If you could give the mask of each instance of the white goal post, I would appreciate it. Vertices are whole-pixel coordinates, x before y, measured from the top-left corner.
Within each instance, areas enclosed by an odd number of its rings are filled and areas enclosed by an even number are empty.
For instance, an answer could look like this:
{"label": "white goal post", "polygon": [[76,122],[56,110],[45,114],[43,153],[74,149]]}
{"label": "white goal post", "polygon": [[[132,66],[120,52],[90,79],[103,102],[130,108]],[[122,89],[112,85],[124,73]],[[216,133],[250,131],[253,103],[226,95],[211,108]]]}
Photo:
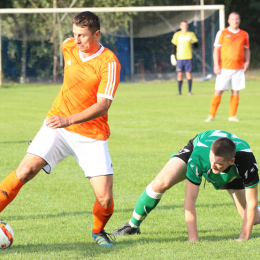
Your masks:
{"label": "white goal post", "polygon": [[[4,9],[0,9],[0,49],[1,47],[1,14],[5,15],[8,14],[31,14],[35,13],[40,14],[63,13],[63,14],[70,13],[79,13],[85,11],[90,11],[94,13],[99,13],[126,12],[130,13],[143,12],[156,12],[179,11],[201,11],[201,17],[203,17],[204,11],[219,11],[219,29],[221,30],[225,28],[225,14],[224,5],[191,5],[189,6],[154,6],[132,7],[101,7],[95,8],[97,7],[89,8],[16,8],[10,9],[6,8]],[[1,78],[2,72],[2,65],[1,48],[0,51],[0,88],[2,82]],[[132,74],[134,70],[133,54],[131,54],[130,60],[130,64],[131,68],[130,69]]]}
{"label": "white goal post", "polygon": [[224,10],[225,6],[223,5],[202,5],[204,6],[198,5],[194,6],[153,6],[147,7],[149,6],[139,7],[111,7],[89,8],[30,8],[0,9],[0,14],[8,14],[27,13],[79,13],[85,11],[90,11],[94,13],[104,12],[144,12],[179,11],[197,11],[214,10],[219,11],[219,27],[221,30],[225,28],[225,14]]}

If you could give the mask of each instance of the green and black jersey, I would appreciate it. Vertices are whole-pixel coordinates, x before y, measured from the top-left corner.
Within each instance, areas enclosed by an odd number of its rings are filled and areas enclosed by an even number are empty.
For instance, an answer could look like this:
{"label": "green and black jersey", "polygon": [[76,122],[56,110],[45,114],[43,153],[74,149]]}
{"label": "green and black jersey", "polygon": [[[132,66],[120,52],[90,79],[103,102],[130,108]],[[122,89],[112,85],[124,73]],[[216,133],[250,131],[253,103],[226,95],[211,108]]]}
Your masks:
{"label": "green and black jersey", "polygon": [[[249,188],[253,187],[259,183],[258,168],[255,158],[252,152],[250,147],[247,142],[230,133],[224,131],[218,130],[209,130],[211,131],[202,132],[196,136],[193,140],[193,147],[194,147],[187,164],[187,171],[186,175],[188,180],[197,185],[200,185],[202,181],[202,175],[208,182],[212,183],[215,189],[220,189],[224,185],[230,182],[236,178],[242,178],[245,188]],[[223,172],[219,174],[215,174],[212,172],[209,157],[211,146],[216,139],[221,137],[226,137],[231,139],[235,143],[236,147],[235,163],[231,166],[230,166]]]}

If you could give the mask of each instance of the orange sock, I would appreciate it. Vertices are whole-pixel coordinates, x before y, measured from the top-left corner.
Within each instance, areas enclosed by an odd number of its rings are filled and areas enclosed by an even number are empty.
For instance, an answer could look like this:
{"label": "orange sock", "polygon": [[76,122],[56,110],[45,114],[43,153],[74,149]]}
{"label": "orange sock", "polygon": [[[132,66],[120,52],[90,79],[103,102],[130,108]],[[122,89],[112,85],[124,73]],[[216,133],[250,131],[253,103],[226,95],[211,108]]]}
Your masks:
{"label": "orange sock", "polygon": [[12,201],[16,196],[24,184],[17,178],[15,171],[14,171],[8,175],[0,184],[0,213],[9,203],[13,202]]}
{"label": "orange sock", "polygon": [[96,199],[93,209],[94,221],[93,228],[92,230],[94,234],[96,234],[103,230],[104,230],[105,225],[106,225],[113,213],[114,209],[114,201],[112,201],[111,205],[108,207],[103,207],[99,204],[97,200]]}
{"label": "orange sock", "polygon": [[213,117],[215,117],[217,110],[221,100],[221,96],[217,96],[213,95],[212,97],[210,109],[210,115]]}
{"label": "orange sock", "polygon": [[232,94],[230,101],[230,117],[231,117],[235,116],[237,111],[239,100],[239,96],[233,96]]}

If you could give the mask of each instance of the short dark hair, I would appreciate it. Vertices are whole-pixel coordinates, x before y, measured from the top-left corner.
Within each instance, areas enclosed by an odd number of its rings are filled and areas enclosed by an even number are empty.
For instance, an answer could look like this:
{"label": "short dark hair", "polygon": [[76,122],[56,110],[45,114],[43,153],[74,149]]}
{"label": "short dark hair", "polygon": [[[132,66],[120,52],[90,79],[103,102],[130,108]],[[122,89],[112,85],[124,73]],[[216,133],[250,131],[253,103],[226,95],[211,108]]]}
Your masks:
{"label": "short dark hair", "polygon": [[88,11],[87,11],[79,13],[77,16],[76,15],[73,19],[73,21],[72,23],[79,27],[87,27],[92,34],[96,32],[98,30],[100,30],[100,24],[99,17],[93,13]]}
{"label": "short dark hair", "polygon": [[228,20],[231,14],[233,14],[238,15],[240,20],[240,15],[236,12],[231,12],[229,15]]}
{"label": "short dark hair", "polygon": [[236,153],[236,146],[234,142],[230,139],[225,137],[220,137],[222,138],[219,138],[215,141],[213,143],[211,147],[211,150],[215,156],[218,156],[223,157],[228,161],[234,158]]}

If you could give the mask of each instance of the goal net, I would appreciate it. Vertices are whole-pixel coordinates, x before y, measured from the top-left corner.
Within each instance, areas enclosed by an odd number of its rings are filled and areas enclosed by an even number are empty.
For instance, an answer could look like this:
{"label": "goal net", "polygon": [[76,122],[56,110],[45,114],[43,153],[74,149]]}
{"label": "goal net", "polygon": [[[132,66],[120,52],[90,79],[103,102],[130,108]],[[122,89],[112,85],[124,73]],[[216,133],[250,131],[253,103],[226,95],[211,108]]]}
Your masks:
{"label": "goal net", "polygon": [[224,28],[224,6],[211,6],[165,7],[108,8],[91,8],[85,9],[79,8],[53,9],[0,9],[1,19],[1,46],[2,82],[32,83],[37,82],[62,82],[63,76],[63,58],[61,50],[61,44],[68,37],[72,37],[72,18],[79,12],[88,10],[94,12],[100,17],[101,25],[101,44],[110,49],[116,54],[121,64],[121,82],[134,81],[170,80],[175,78],[175,69],[170,62],[172,47],[171,41],[173,34],[179,30],[180,21],[185,20],[189,23],[189,30],[194,32],[199,40],[199,47],[193,50],[193,72],[195,76],[200,77],[213,71],[213,62],[212,55],[215,36],[220,27]]}

